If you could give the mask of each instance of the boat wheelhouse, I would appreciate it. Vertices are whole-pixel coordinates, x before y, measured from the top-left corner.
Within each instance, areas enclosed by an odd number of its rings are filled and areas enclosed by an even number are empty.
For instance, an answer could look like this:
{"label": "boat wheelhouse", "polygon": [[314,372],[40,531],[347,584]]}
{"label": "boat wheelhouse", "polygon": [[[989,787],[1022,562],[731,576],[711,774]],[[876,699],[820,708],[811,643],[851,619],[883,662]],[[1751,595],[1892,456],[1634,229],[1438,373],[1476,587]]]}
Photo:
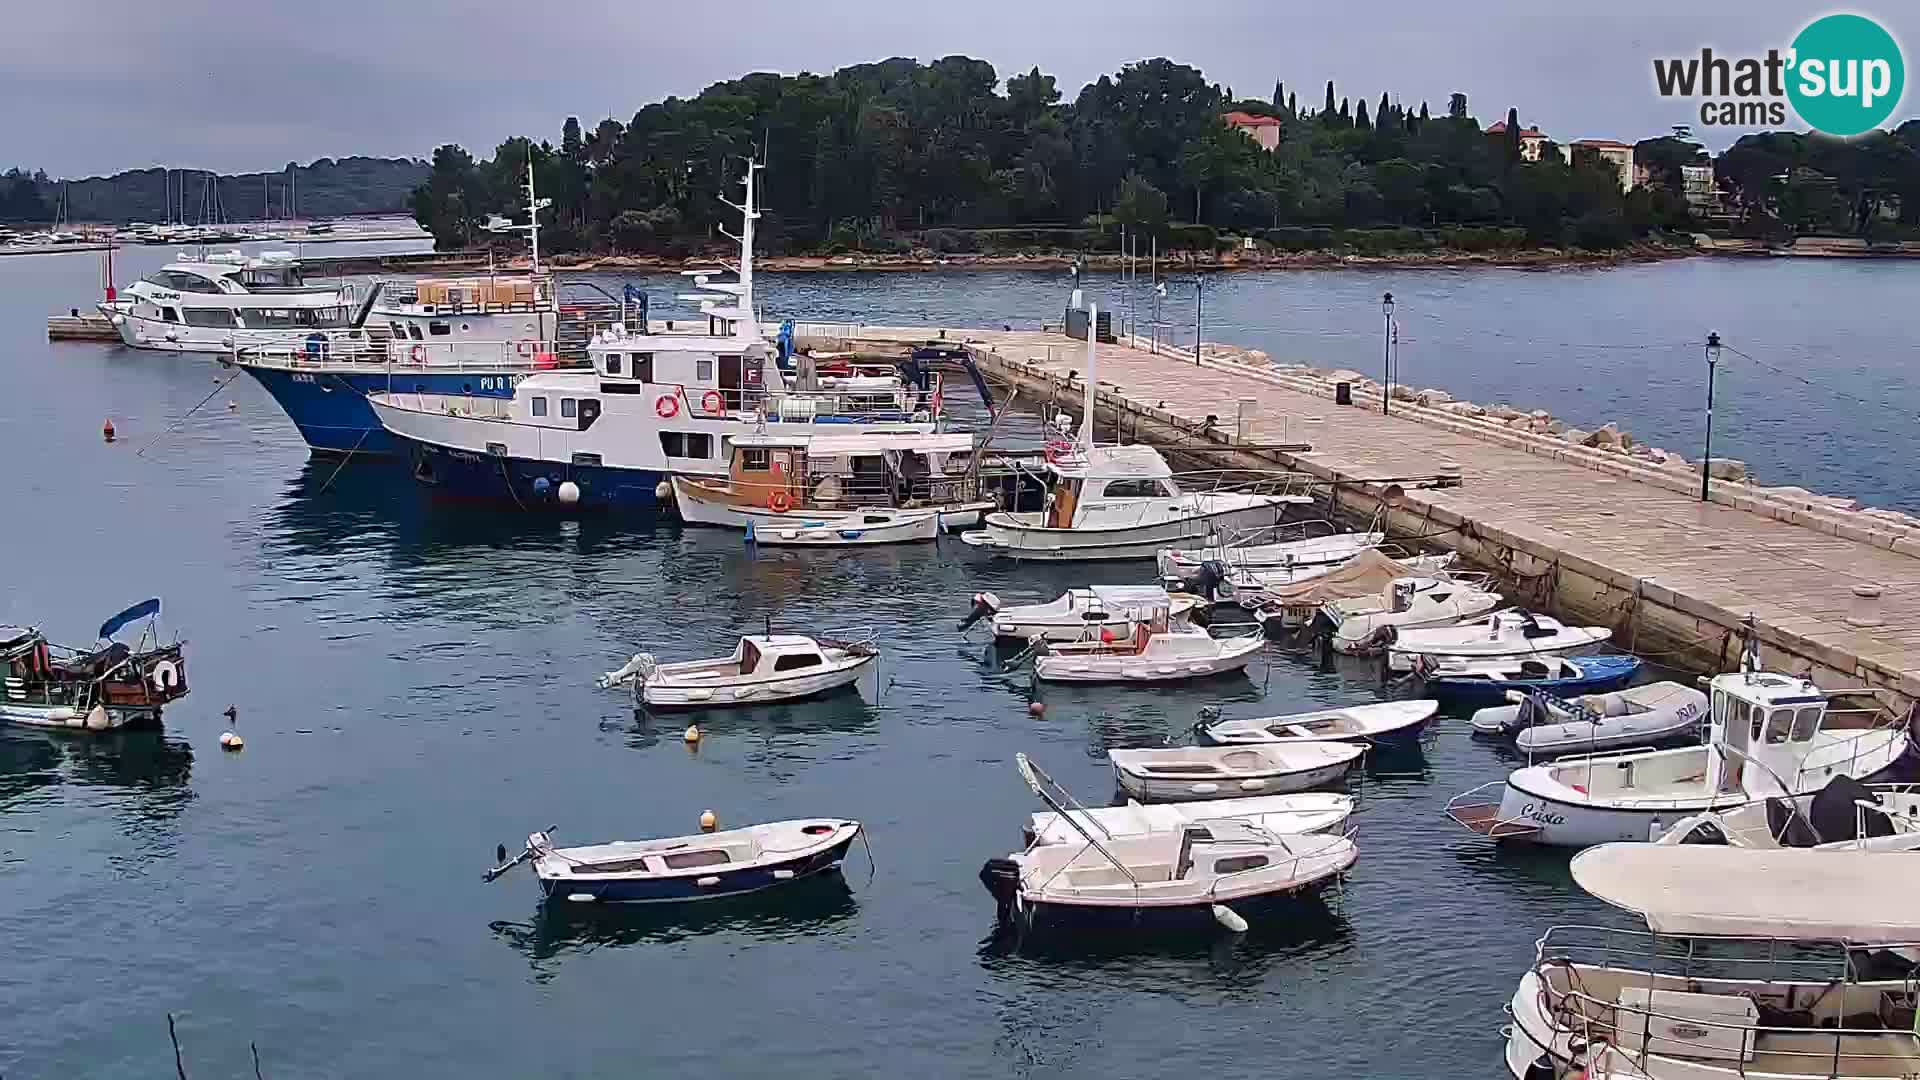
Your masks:
{"label": "boat wheelhouse", "polygon": [[327,342],[353,328],[353,289],[349,286],[308,284],[291,253],[269,252],[253,258],[231,251],[173,261],[118,292],[116,298],[97,305],[129,348],[169,351],[224,353],[251,346],[303,342],[311,338]]}
{"label": "boat wheelhouse", "polygon": [[725,477],[675,476],[671,485],[681,517],[689,523],[761,530],[776,529],[803,520],[832,521],[857,518],[871,509],[936,510],[947,527],[973,525],[994,503],[978,498],[971,433],[902,430],[892,425],[782,425],[789,430],[745,433],[731,437],[731,457]]}

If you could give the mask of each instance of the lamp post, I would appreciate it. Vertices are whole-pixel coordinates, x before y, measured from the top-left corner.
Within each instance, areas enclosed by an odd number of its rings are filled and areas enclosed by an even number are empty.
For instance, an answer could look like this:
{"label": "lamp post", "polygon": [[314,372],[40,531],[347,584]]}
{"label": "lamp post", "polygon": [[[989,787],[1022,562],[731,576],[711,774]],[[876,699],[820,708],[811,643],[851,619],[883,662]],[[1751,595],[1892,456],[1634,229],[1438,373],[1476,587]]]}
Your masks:
{"label": "lamp post", "polygon": [[1195,284],[1196,290],[1196,319],[1195,342],[1195,356],[1196,366],[1200,366],[1202,354],[1202,303],[1204,279],[1196,272]]}
{"label": "lamp post", "polygon": [[1392,361],[1392,334],[1394,301],[1392,292],[1385,292],[1383,296],[1383,415],[1390,413],[1390,404],[1393,374]]}
{"label": "lamp post", "polygon": [[1712,457],[1711,444],[1715,373],[1722,346],[1719,335],[1715,332],[1709,334],[1706,343],[1706,357],[1709,368],[1705,416],[1705,445],[1701,467],[1701,501],[1709,501],[1709,482]]}

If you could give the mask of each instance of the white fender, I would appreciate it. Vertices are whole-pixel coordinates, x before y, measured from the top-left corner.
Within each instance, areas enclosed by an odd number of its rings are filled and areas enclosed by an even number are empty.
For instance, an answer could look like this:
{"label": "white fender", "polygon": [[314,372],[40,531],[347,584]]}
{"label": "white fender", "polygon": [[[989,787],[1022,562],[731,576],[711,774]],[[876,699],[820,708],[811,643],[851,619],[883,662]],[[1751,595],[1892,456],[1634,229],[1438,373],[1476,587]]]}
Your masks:
{"label": "white fender", "polygon": [[149,675],[149,679],[155,688],[164,692],[169,691],[177,687],[180,681],[178,667],[174,662],[167,660],[162,660],[155,664]]}

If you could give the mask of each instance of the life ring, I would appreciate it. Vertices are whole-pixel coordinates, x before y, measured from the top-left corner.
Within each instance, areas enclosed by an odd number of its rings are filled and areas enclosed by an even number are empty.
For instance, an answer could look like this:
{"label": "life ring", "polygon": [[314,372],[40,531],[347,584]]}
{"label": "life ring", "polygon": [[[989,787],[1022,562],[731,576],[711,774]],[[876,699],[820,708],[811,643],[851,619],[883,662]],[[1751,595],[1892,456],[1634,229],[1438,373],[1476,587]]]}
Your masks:
{"label": "life ring", "polygon": [[673,395],[663,395],[656,400],[656,412],[662,419],[670,419],[676,416],[679,410],[678,400]]}
{"label": "life ring", "polygon": [[163,692],[169,691],[177,687],[180,681],[177,665],[168,660],[160,660],[153,668],[148,677],[155,688]]}
{"label": "life ring", "polygon": [[1049,441],[1045,447],[1044,454],[1045,460],[1049,463],[1057,463],[1072,450],[1074,444],[1062,441]]}
{"label": "life ring", "polygon": [[712,414],[724,413],[725,403],[723,396],[716,390],[709,389],[702,397],[702,408],[705,413]]}
{"label": "life ring", "polygon": [[518,355],[524,358],[533,355],[534,351],[534,342],[527,340],[522,340],[517,343],[516,347]]}
{"label": "life ring", "polygon": [[416,364],[424,364],[426,359],[426,351],[423,345],[416,344],[411,347],[408,354],[410,361]]}
{"label": "life ring", "polygon": [[769,495],[767,502],[768,508],[777,513],[785,513],[791,508],[792,500],[785,490],[776,490]]}

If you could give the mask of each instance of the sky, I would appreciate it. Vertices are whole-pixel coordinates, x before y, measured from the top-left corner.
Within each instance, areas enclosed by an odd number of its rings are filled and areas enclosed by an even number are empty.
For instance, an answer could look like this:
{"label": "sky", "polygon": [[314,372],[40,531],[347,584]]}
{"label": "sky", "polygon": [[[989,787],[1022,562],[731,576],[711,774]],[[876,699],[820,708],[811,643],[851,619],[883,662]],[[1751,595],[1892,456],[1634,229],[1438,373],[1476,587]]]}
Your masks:
{"label": "sky", "polygon": [[[1161,56],[1196,66],[1241,97],[1268,97],[1277,79],[1316,103],[1332,78],[1339,93],[1376,102],[1382,92],[1441,110],[1452,91],[1466,92],[1473,113],[1488,124],[1513,108],[1556,140],[1648,137],[1689,121],[1700,139],[1718,150],[1742,132],[1698,126],[1695,104],[1661,99],[1654,91],[1650,63],[1657,56],[1762,54],[1832,7],[1779,0],[1701,3],[1617,0],[1572,11],[1572,0],[1380,0],[1343,4],[1286,0],[918,0],[737,0],[733,3],[598,2],[508,3],[497,0],[324,0],[320,2],[65,0],[10,5],[0,47],[0,162],[75,178],[161,164],[242,173],[349,154],[427,157],[435,145],[457,141],[483,156],[509,134],[556,140],[564,117],[629,119],[641,105],[752,71],[819,72],[898,55],[930,60],[957,52],[989,61],[1003,77],[1035,67],[1055,76],[1068,101],[1087,83],[1132,61]],[[1901,41],[1910,65],[1920,58],[1920,5],[1877,0],[1878,7],[1847,8],[1877,19]],[[1920,111],[1920,94],[1908,93],[1894,120]]]}

